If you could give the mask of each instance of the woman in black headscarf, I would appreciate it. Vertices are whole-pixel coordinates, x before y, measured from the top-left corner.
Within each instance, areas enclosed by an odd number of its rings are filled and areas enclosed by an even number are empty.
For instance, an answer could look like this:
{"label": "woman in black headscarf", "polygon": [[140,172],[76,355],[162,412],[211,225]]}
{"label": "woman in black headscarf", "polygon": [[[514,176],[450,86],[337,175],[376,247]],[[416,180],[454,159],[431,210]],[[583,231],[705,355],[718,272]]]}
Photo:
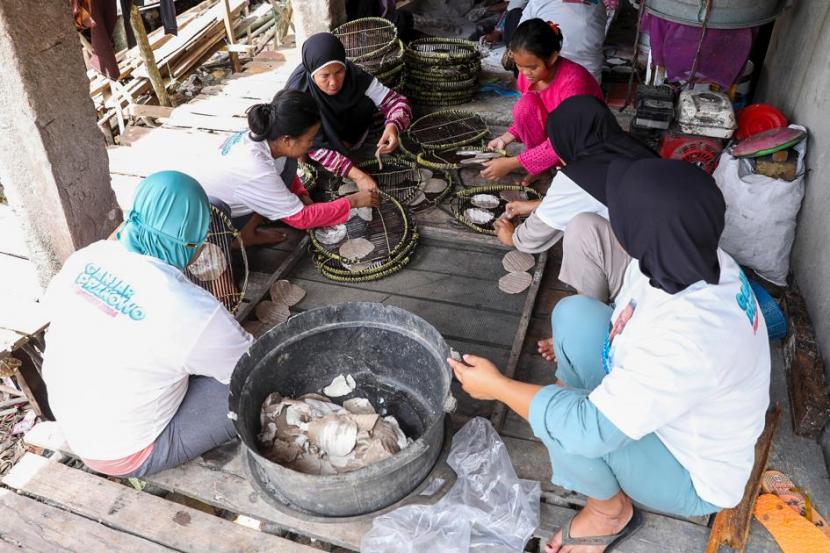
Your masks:
{"label": "woman in black headscarf", "polygon": [[[463,387],[473,398],[502,401],[526,420],[550,452],[554,483],[588,496],[585,508],[547,542],[546,552],[618,545],[643,523],[634,502],[660,512],[684,516],[707,514],[739,504],[753,464],[755,442],[764,427],[764,415],[769,403],[770,357],[766,327],[750,285],[737,263],[717,246],[724,227],[725,202],[712,177],[696,166],[677,160],[647,159],[615,159],[608,166],[606,196],[610,221],[593,214],[579,214],[572,222],[588,220],[584,228],[604,229],[615,237],[616,246],[633,257],[620,268],[622,284],[612,307],[582,294],[565,298],[556,305],[552,317],[557,361],[555,385],[541,386],[508,379],[487,359],[466,355],[463,364],[449,360]],[[571,250],[567,227],[563,263],[578,264],[583,271],[601,271],[602,259],[612,253],[603,239],[586,240],[584,249]]]}
{"label": "woman in black headscarf", "polygon": [[583,212],[595,213],[607,217],[605,205],[605,185],[609,164],[616,159],[643,159],[657,157],[655,153],[623,130],[608,107],[594,96],[580,95],[565,99],[547,118],[547,131],[551,144],[564,165],[555,176],[544,201],[516,201],[508,204],[507,209],[511,216],[527,216],[527,220],[518,227],[504,219],[496,222],[497,236],[503,243],[529,253],[538,253],[552,247],[561,237],[567,225],[574,216]]}
{"label": "woman in black headscarf", "polygon": [[354,181],[361,190],[375,188],[376,184],[370,176],[353,165],[348,156],[351,151],[363,143],[375,113],[379,110],[385,115],[385,129],[377,145],[380,155],[395,152],[399,144],[398,134],[409,126],[412,116],[411,109],[406,98],[388,88],[362,69],[346,59],[345,47],[332,33],[318,33],[308,38],[302,45],[302,62],[290,76],[286,88],[308,92],[317,102],[322,117],[322,126],[309,156],[331,172]]}

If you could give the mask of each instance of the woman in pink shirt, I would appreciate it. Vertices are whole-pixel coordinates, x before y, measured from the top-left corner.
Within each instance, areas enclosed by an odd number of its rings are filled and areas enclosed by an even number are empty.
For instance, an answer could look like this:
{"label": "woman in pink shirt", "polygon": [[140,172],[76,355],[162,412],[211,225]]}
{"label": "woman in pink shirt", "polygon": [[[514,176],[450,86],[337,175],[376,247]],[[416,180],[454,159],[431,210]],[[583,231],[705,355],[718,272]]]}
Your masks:
{"label": "woman in pink shirt", "polygon": [[517,156],[491,160],[480,174],[487,179],[499,179],[514,170],[525,169],[529,174],[521,183],[527,186],[541,173],[556,166],[560,161],[547,136],[545,127],[547,116],[564,100],[575,95],[591,95],[605,102],[597,80],[582,66],[559,55],[564,38],[557,25],[540,19],[531,19],[519,25],[510,43],[510,52],[519,70],[517,86],[522,96],[513,108],[514,123],[505,133],[488,144],[490,149],[504,149],[507,144],[516,141],[523,143],[526,149]]}

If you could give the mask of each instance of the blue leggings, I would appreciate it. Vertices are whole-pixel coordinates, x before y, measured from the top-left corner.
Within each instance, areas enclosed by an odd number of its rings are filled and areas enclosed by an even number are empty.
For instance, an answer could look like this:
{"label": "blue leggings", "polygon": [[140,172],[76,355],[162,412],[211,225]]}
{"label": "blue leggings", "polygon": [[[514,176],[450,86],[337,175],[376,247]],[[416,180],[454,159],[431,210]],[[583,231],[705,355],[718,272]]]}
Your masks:
{"label": "blue leggings", "polygon": [[[622,491],[636,502],[653,510],[684,516],[703,515],[719,511],[720,508],[703,500],[697,495],[689,473],[675,458],[656,435],[652,433],[598,458],[590,458],[566,452],[556,441],[543,439],[551,458],[554,483],[596,499],[607,499]],[[572,388],[593,390],[605,376],[601,360],[602,346],[608,334],[612,311],[610,307],[594,299],[583,296],[571,296],[559,302],[551,316],[557,365],[556,376]]]}

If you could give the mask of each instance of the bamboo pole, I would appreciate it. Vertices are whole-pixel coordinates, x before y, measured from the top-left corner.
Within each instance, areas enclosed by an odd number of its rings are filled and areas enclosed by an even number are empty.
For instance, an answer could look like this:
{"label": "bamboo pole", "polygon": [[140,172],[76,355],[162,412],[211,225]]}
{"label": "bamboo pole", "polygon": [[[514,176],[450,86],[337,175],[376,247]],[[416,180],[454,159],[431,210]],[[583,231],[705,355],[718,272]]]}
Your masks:
{"label": "bamboo pole", "polygon": [[[223,16],[225,29],[226,31],[228,44],[233,45],[235,41],[233,26],[231,18],[232,16],[229,3],[229,0],[223,0],[224,8],[224,12]],[[232,71],[237,74],[241,69],[238,52],[229,52],[232,67]]]}
{"label": "bamboo pole", "polygon": [[146,68],[149,79],[161,106],[171,107],[171,103],[165,88],[164,83],[155,60],[154,54],[149,42],[143,20],[137,6],[131,2],[130,17],[130,22],[134,32],[141,57]]}

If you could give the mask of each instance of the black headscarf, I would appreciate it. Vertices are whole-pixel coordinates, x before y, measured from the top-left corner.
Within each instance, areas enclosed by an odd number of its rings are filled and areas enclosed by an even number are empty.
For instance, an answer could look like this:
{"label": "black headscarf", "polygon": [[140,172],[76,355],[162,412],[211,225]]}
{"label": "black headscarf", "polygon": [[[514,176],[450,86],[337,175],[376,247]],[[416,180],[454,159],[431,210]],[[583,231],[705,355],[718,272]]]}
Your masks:
{"label": "black headscarf", "polygon": [[[289,78],[286,88],[310,93],[318,104],[322,121],[321,132],[315,139],[314,145],[319,148],[326,147],[347,154],[349,150],[345,143],[355,144],[362,136],[372,121],[372,116],[377,110],[373,102],[364,94],[373,80],[372,76],[346,59],[344,45],[332,33],[317,33],[308,38],[302,45],[302,64],[297,67]],[[321,90],[313,81],[312,74],[315,70],[337,60],[346,66],[346,76],[340,92],[332,96]]]}
{"label": "black headscarf", "polygon": [[580,95],[567,98],[548,116],[546,128],[548,136],[555,152],[567,165],[561,170],[576,183],[600,202],[605,203],[606,176],[608,171],[608,163],[620,157],[635,159],[654,158],[658,155],[649,148],[623,130],[608,107],[596,97],[588,95]]}
{"label": "black headscarf", "polygon": [[649,279],[652,286],[674,294],[701,280],[717,285],[720,277],[717,249],[724,227],[725,203],[720,190],[711,176],[695,165],[679,160],[648,159],[635,161],[619,159],[610,164],[609,174],[614,186],[607,186],[607,201],[610,222],[614,233],[622,246],[631,256],[639,261],[640,269]]}

